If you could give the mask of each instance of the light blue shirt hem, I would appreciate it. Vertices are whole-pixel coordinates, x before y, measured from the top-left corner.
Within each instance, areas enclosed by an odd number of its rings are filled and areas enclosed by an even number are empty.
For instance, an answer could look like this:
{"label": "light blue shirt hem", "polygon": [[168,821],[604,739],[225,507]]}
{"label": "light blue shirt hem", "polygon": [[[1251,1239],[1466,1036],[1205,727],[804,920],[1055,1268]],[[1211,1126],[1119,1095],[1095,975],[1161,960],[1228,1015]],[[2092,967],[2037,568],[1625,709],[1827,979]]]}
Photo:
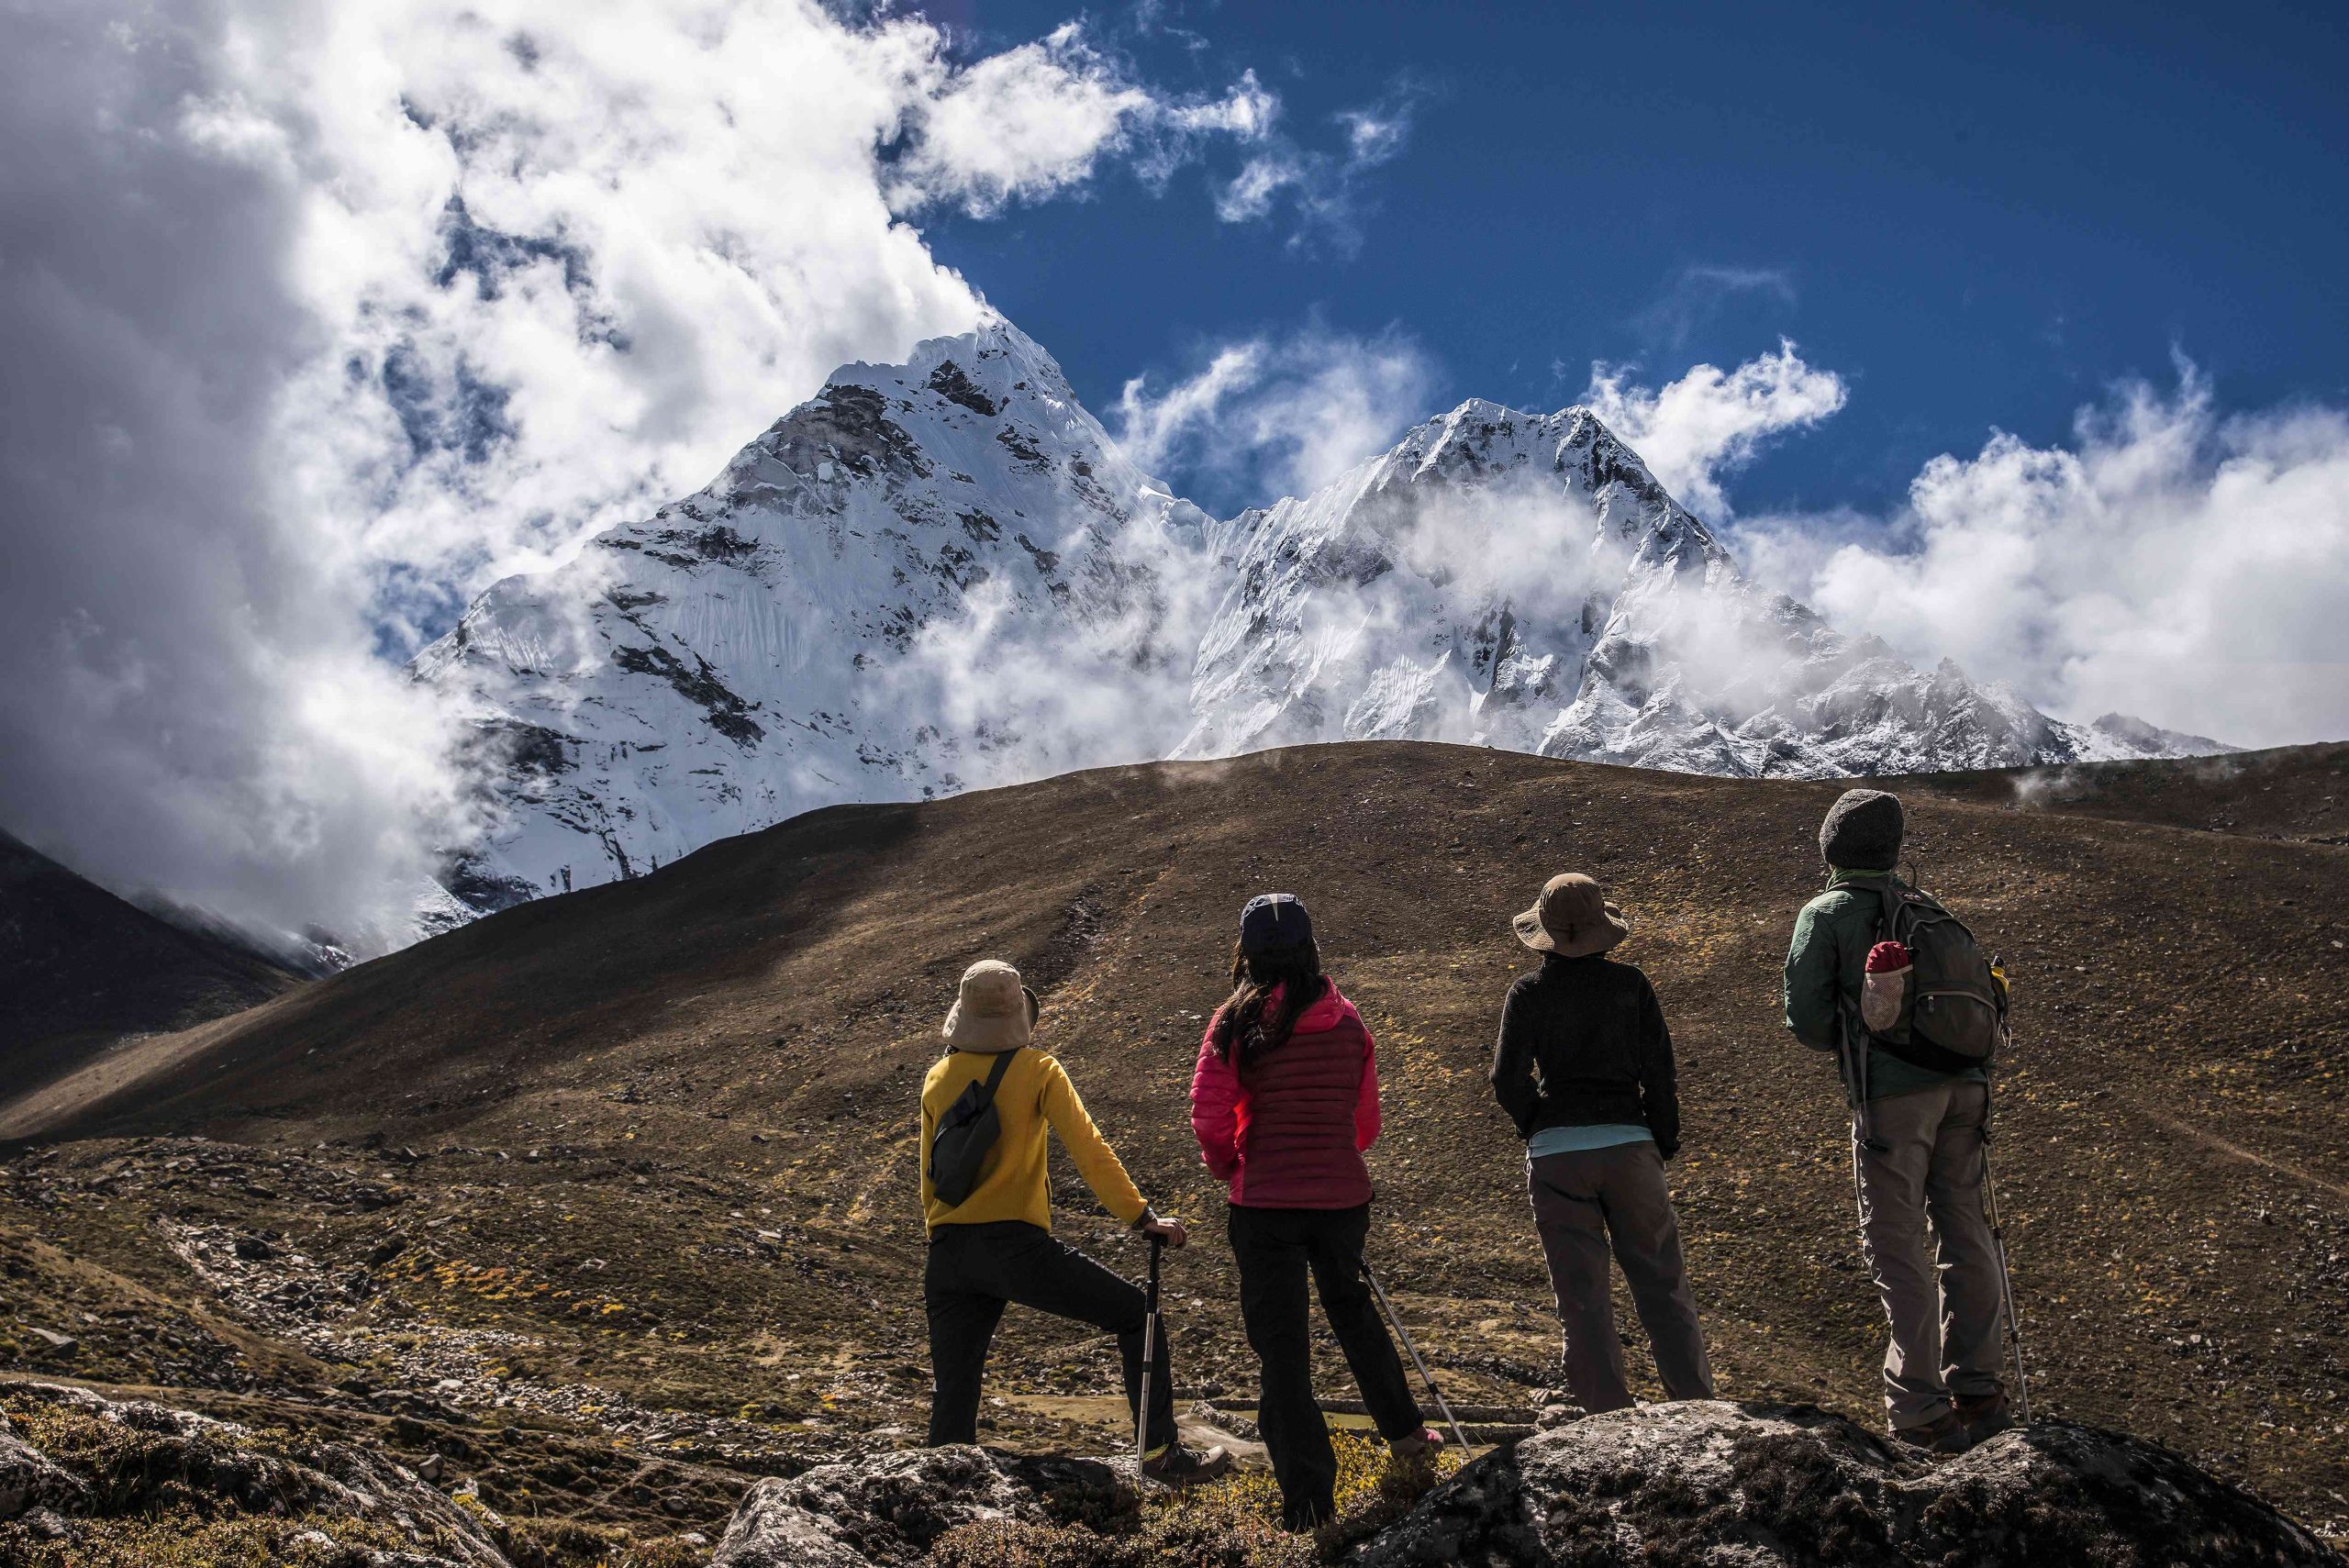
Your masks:
{"label": "light blue shirt hem", "polygon": [[1536,1159],[1552,1154],[1595,1150],[1653,1140],[1651,1130],[1644,1126],[1626,1124],[1602,1124],[1598,1125],[1554,1127],[1539,1130],[1527,1141],[1528,1159]]}

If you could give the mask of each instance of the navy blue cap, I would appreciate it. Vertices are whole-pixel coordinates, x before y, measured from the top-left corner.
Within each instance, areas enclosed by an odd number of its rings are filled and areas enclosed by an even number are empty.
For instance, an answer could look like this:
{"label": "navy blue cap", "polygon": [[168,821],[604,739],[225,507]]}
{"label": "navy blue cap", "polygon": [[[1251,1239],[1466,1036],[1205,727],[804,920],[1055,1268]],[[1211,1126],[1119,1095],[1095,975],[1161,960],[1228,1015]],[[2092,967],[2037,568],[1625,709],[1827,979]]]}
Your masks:
{"label": "navy blue cap", "polygon": [[1277,893],[1255,896],[1243,906],[1241,921],[1241,946],[1244,952],[1254,953],[1278,948],[1300,947],[1312,939],[1311,920],[1304,904],[1294,894]]}

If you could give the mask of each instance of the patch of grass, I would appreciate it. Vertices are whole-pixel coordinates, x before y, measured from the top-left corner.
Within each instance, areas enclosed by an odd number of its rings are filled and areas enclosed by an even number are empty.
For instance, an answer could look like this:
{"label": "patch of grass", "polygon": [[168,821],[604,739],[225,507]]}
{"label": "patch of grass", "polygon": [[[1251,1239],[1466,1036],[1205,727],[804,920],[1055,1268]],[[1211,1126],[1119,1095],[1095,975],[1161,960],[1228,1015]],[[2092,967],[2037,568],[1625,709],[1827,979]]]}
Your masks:
{"label": "patch of grass", "polygon": [[258,1518],[248,1516],[205,1519],[176,1509],[131,1517],[72,1521],[73,1538],[67,1540],[42,1540],[20,1523],[0,1526],[0,1562],[27,1568],[366,1568],[386,1554],[414,1553],[419,1543],[413,1536],[373,1522],[330,1515],[306,1515],[287,1518]]}
{"label": "patch of grass", "polygon": [[645,1540],[620,1528],[555,1519],[511,1519],[493,1532],[500,1548],[517,1568],[701,1568],[710,1551],[708,1546],[696,1546],[674,1536]]}

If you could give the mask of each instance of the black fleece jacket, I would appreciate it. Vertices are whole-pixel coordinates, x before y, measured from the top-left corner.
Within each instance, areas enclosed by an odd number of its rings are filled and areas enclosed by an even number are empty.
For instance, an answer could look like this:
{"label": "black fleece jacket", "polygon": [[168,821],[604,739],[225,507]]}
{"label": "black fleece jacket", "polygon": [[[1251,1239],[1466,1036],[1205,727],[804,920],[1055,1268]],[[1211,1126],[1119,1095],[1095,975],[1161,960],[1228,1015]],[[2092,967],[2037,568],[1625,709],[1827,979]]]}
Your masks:
{"label": "black fleece jacket", "polygon": [[1538,972],[1519,977],[1508,993],[1490,1079],[1497,1096],[1524,1138],[1546,1128],[1609,1124],[1645,1125],[1666,1159],[1677,1151],[1680,1134],[1675,1071],[1668,1032],[1652,985],[1641,969],[1598,955],[1565,959],[1551,953]]}

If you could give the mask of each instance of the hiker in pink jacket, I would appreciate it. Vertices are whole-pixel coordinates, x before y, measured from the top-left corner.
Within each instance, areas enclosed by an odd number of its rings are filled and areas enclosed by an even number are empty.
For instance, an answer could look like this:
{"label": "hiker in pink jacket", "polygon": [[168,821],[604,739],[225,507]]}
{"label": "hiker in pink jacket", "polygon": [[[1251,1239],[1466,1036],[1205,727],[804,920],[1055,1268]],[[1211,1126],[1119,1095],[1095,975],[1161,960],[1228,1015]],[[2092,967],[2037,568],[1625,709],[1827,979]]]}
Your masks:
{"label": "hiker in pink jacket", "polygon": [[1371,1414],[1398,1461],[1430,1458],[1442,1439],[1426,1427],[1364,1277],[1362,1259],[1373,1189],[1362,1154],[1379,1136],[1380,1106],[1374,1043],[1357,1011],[1322,972],[1307,909],[1293,895],[1273,893],[1247,904],[1233,962],[1233,992],[1211,1019],[1202,1041],[1191,1093],[1192,1123],[1208,1170],[1230,1187],[1229,1233],[1240,1273],[1243,1323],[1262,1367],[1258,1424],[1282,1492],[1284,1522],[1291,1529],[1309,1529],[1333,1514],[1336,1459],[1312,1385],[1308,1272]]}

